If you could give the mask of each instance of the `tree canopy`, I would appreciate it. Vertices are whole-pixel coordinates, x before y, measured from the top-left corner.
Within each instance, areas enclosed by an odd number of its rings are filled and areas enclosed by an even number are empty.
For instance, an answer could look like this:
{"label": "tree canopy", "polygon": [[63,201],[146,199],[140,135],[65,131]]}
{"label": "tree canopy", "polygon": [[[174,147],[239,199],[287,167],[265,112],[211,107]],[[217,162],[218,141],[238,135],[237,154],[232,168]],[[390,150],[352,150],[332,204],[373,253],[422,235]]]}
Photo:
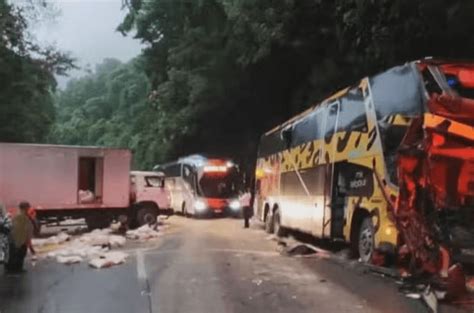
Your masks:
{"label": "tree canopy", "polygon": [[50,127],[53,123],[55,114],[53,98],[56,84],[54,73],[64,74],[67,69],[73,66],[72,61],[68,56],[51,47],[41,47],[37,45],[28,33],[29,15],[34,6],[15,7],[5,0],[0,0],[0,142],[40,142],[44,141]]}
{"label": "tree canopy", "polygon": [[[201,152],[231,156],[247,164],[254,159],[259,137],[262,133],[319,100],[365,76],[403,62],[431,55],[458,58],[469,57],[474,47],[474,21],[471,17],[474,7],[471,1],[423,0],[418,1],[402,0],[177,0],[169,1],[153,0],[123,0],[127,14],[118,30],[125,34],[133,34],[147,46],[140,57],[130,63],[113,66],[106,60],[92,76],[73,82],[58,98],[60,121],[55,133],[60,142],[88,144],[123,145],[133,148],[137,166],[142,168],[189,153]],[[101,70],[103,65],[108,69],[107,75]]]}

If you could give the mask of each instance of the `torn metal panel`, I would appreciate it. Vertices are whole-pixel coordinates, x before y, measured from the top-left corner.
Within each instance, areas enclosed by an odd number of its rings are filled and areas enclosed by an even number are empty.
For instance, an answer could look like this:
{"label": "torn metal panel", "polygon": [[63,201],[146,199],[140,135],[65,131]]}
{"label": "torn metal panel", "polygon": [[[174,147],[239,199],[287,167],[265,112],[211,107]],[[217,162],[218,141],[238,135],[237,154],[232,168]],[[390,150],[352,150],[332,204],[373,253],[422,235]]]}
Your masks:
{"label": "torn metal panel", "polygon": [[[465,66],[444,65],[437,67],[431,66],[427,68],[421,67],[429,99],[427,103],[428,112],[421,116],[413,119],[402,142],[397,156],[398,183],[400,190],[396,202],[392,204],[397,227],[400,233],[400,259],[405,258],[407,265],[412,273],[426,272],[445,277],[450,275],[449,269],[456,261],[456,257],[462,248],[474,246],[474,127],[474,104],[472,86],[467,83],[462,85],[462,79],[466,81],[472,78],[469,73],[474,73],[474,68],[469,67],[470,72]],[[461,83],[450,81],[461,72],[464,77],[458,76]],[[454,285],[449,287],[456,289]]]}

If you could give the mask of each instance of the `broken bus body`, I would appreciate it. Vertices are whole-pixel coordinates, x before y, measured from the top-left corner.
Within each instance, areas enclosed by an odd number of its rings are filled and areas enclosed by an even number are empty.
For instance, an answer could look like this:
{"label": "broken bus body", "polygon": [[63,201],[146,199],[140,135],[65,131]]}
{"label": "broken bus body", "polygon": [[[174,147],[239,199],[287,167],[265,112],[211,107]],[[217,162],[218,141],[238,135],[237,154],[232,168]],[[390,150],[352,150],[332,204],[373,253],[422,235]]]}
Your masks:
{"label": "broken bus body", "polygon": [[267,231],[282,234],[288,229],[295,229],[322,238],[343,240],[350,243],[354,251],[363,261],[371,262],[377,252],[389,253],[394,252],[414,269],[446,276],[449,267],[462,257],[464,250],[474,246],[474,63],[426,59],[397,66],[375,76],[364,78],[352,86],[341,91],[263,135],[260,144],[256,172],[256,183],[254,209],[256,216],[265,222]]}

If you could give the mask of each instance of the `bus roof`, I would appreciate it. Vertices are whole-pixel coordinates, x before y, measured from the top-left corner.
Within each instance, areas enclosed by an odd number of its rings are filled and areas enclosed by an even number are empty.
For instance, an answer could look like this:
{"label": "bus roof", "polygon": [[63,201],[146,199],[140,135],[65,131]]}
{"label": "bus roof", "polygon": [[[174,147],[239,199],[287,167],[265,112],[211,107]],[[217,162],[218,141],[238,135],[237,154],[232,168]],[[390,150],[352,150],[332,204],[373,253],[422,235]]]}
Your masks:
{"label": "bus roof", "polygon": [[[331,101],[339,98],[343,96],[348,92],[351,87],[347,87],[342,89],[321,101],[314,104],[310,107],[304,111],[294,116],[288,120],[266,132],[263,136],[267,136],[286,127],[296,121],[302,118],[312,112],[316,108],[322,104],[327,103]],[[415,64],[438,65],[444,64],[467,65],[474,65],[474,60],[457,60],[441,58],[426,57],[426,58],[404,63],[405,64]],[[391,68],[371,76],[375,76],[390,70],[396,66],[391,67]],[[361,77],[360,81],[368,77],[366,76],[362,78]]]}

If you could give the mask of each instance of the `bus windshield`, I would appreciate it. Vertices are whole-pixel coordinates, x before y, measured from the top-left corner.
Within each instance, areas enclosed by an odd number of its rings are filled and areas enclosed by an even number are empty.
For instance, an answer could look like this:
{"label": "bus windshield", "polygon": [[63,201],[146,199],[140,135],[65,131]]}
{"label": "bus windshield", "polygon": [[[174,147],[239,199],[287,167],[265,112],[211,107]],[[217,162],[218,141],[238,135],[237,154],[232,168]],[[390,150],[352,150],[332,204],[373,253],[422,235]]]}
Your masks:
{"label": "bus windshield", "polygon": [[238,190],[237,189],[236,179],[234,179],[234,175],[203,175],[199,182],[200,189],[202,196],[210,198],[229,198],[237,195]]}

